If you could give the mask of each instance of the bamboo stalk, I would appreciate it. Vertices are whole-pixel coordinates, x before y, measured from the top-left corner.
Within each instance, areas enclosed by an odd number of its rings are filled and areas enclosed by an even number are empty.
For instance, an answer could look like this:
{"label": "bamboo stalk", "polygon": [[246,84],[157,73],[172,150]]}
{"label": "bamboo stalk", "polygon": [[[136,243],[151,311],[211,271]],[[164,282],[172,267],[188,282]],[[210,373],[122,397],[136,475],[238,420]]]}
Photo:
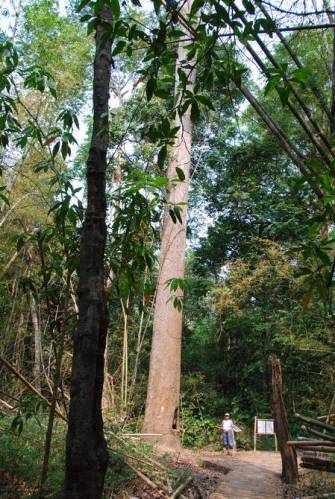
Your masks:
{"label": "bamboo stalk", "polygon": [[302,449],[308,451],[318,452],[327,453],[335,453],[335,447],[319,446],[300,446],[298,445],[294,447],[299,449]]}
{"label": "bamboo stalk", "polygon": [[[45,401],[50,408],[51,404],[47,398],[45,397],[21,374],[4,358],[0,355],[0,362],[6,367],[19,379],[36,395]],[[56,409],[55,412],[57,416],[64,420],[66,422],[68,422],[67,418],[60,412]]]}
{"label": "bamboo stalk", "polygon": [[335,495],[335,493],[324,493],[326,494],[321,494],[310,496],[304,496],[300,498],[302,499],[316,499],[323,498],[334,497]]}
{"label": "bamboo stalk", "polygon": [[0,405],[2,405],[7,409],[13,411],[11,410],[15,410],[15,407],[12,406],[5,401],[1,399],[0,400]]}
{"label": "bamboo stalk", "polygon": [[184,482],[179,485],[179,486],[173,493],[169,498],[170,499],[175,499],[179,497],[180,495],[185,489],[193,480],[193,476],[189,476]]}
{"label": "bamboo stalk", "polygon": [[[312,91],[314,95],[318,100],[323,110],[329,119],[330,123],[333,121],[331,113],[322,95],[314,81],[310,78],[308,82],[309,86]],[[298,68],[304,68],[300,61],[297,55],[291,48],[282,34],[279,28],[274,24],[274,30],[282,44]],[[256,0],[256,4],[258,7],[268,20],[273,21],[267,10],[264,6],[260,0]]]}
{"label": "bamboo stalk", "polygon": [[[299,465],[303,468],[311,469],[320,471],[335,472],[335,468],[330,467],[326,466],[319,465],[307,463],[302,463]],[[319,497],[318,495],[317,497]]]}
{"label": "bamboo stalk", "polygon": [[[311,112],[294,87],[287,78],[284,77],[287,85],[290,89],[296,100],[299,104],[305,115],[317,134],[319,136],[330,153],[333,156],[332,148],[327,137],[326,137],[313,117]],[[307,127],[303,119],[295,108],[292,103],[288,103],[292,111],[320,153],[324,158],[328,164],[330,164],[330,160],[326,152],[314,136],[312,131]],[[280,66],[274,58],[263,41],[256,35],[254,35],[255,40],[268,59],[275,68],[280,69]],[[267,74],[268,72],[266,67],[257,54],[247,42],[245,46],[262,70]],[[248,21],[238,7],[232,2],[231,7],[246,26],[248,25]]]}
{"label": "bamboo stalk", "polygon": [[329,431],[335,433],[335,426],[331,425],[327,423],[321,422],[323,421],[317,420],[297,413],[296,412],[295,417],[309,424],[310,425],[316,426]]}
{"label": "bamboo stalk", "polygon": [[[150,458],[147,456],[145,456],[147,460],[148,460],[157,466],[165,470],[167,470],[167,468],[156,460],[152,459],[154,458]],[[114,438],[119,441],[124,445],[127,443],[123,441],[123,439],[111,431],[107,432]],[[139,452],[139,454],[144,455],[143,452]]]}
{"label": "bamboo stalk", "polygon": [[124,462],[126,463],[128,467],[134,471],[144,482],[152,488],[157,490],[157,489],[161,488],[158,485],[151,480],[145,475],[140,471],[137,469],[126,460]]}
{"label": "bamboo stalk", "polygon": [[302,425],[301,428],[303,431],[308,432],[312,434],[330,441],[335,442],[335,436],[332,436],[328,434],[322,433],[321,431],[317,431],[311,428],[308,428],[304,425]]}
{"label": "bamboo stalk", "polygon": [[335,447],[335,443],[333,441],[319,440],[315,440],[309,439],[311,440],[305,440],[287,441],[287,445],[304,447],[313,446],[317,446],[321,445],[329,447]]}
{"label": "bamboo stalk", "polygon": [[[284,132],[268,113],[262,105],[245,86],[234,81],[235,84],[258,114],[275,137],[277,137],[287,155],[299,169],[302,175],[308,178],[310,173],[304,164],[300,153],[297,149],[295,145],[291,143],[291,142]],[[320,188],[311,185],[311,187],[319,199],[322,200],[324,195]]]}
{"label": "bamboo stalk", "polygon": [[325,458],[318,457],[314,455],[307,455],[302,457],[302,462],[310,463],[314,464],[313,463],[320,465],[330,465],[335,466],[335,462],[329,459]]}

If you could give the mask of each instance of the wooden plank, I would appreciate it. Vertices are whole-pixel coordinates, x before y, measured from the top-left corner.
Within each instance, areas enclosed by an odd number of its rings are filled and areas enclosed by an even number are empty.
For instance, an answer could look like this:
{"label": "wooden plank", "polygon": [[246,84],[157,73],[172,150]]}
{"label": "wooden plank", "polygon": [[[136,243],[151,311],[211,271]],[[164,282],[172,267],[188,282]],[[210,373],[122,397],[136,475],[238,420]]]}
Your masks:
{"label": "wooden plank", "polygon": [[321,440],[300,440],[292,441],[294,440],[289,440],[288,442],[287,440],[287,445],[294,446],[298,446],[302,447],[307,446],[320,446],[318,445],[330,447],[335,447],[335,443],[333,441]]}

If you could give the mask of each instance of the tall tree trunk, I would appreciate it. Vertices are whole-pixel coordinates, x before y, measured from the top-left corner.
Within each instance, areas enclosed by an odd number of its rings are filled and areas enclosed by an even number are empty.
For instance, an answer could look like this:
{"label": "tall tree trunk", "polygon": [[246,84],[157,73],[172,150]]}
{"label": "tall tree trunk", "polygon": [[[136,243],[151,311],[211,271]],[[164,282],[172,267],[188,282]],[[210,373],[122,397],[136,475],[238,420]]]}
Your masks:
{"label": "tall tree trunk", "polygon": [[288,483],[294,483],[298,477],[297,457],[295,449],[291,446],[287,446],[287,441],[291,440],[291,435],[288,426],[287,415],[282,393],[282,374],[280,361],[276,356],[272,360],[272,384],[273,404],[275,416],[275,429],[282,461],[282,479]]}
{"label": "tall tree trunk", "polygon": [[[106,184],[105,175],[107,163],[106,159],[108,144],[108,104],[111,69],[111,40],[103,41],[103,28],[99,22],[96,29],[96,52],[94,64],[93,103],[93,130],[87,165],[87,207],[81,239],[80,254],[80,275],[78,291],[79,299],[79,321],[77,330],[74,336],[74,343],[69,420],[66,448],[66,470],[64,490],[64,498],[93,499],[102,497],[104,481],[108,460],[107,447],[103,432],[103,425],[101,405],[104,373],[104,355],[108,322],[108,316],[104,282],[104,254],[106,242]],[[112,15],[109,7],[103,7],[99,17],[107,22],[112,22]]]}
{"label": "tall tree trunk", "polygon": [[[107,331],[104,359],[104,379],[102,401],[102,409],[104,414],[108,414],[112,409],[114,405],[113,387],[112,386],[109,374],[109,336]],[[121,157],[120,158],[121,151],[120,147],[117,148],[115,162],[115,169],[113,175],[113,190],[119,194],[120,192],[122,180]],[[111,85],[112,89],[119,99],[120,107],[123,103],[121,92],[111,78]],[[114,274],[112,269],[110,269],[108,274],[106,287],[107,289],[112,288],[113,284]],[[109,224],[110,222],[112,225],[115,214],[115,210],[111,209],[109,216]],[[119,208],[120,204],[120,199],[115,203]]]}
{"label": "tall tree trunk", "polygon": [[[167,202],[168,204],[185,203],[181,215],[182,223],[173,223],[167,208],[165,211],[161,236],[159,272],[154,314],[152,346],[143,433],[156,433],[161,435],[152,439],[164,447],[175,449],[180,447],[179,422],[180,379],[181,361],[182,311],[174,307],[167,281],[173,278],[184,278],[184,264],[185,258],[187,213],[186,204],[188,200],[189,177],[191,154],[192,124],[190,114],[190,107],[181,119],[177,113],[176,126],[180,126],[168,167],[167,175],[171,182]],[[176,73],[176,85],[178,85],[178,67],[188,58],[184,43],[179,46]],[[183,170],[186,180],[173,185],[172,179],[176,178],[176,166]],[[195,79],[195,68],[189,75],[188,90],[193,91]],[[186,75],[191,71],[187,68]],[[188,2],[187,9],[191,8]],[[193,60],[188,62],[193,65]]]}
{"label": "tall tree trunk", "polygon": [[29,292],[30,310],[33,327],[34,339],[34,364],[33,369],[34,383],[37,389],[41,392],[41,361],[42,357],[41,346],[41,333],[36,304],[36,301],[34,297],[32,291]]}

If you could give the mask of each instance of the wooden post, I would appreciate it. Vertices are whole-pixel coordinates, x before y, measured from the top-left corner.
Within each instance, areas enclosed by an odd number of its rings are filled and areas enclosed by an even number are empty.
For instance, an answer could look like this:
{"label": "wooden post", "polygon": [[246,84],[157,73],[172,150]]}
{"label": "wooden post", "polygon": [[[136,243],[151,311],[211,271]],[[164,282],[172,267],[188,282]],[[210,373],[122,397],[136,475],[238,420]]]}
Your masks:
{"label": "wooden post", "polygon": [[298,469],[296,451],[292,446],[287,446],[287,441],[291,440],[291,437],[288,426],[287,415],[283,399],[282,390],[282,374],[280,360],[276,357],[272,357],[272,385],[273,403],[275,418],[275,429],[281,454],[282,464],[282,479],[288,483],[294,483],[298,477]]}
{"label": "wooden post", "polygon": [[275,443],[275,450],[277,453],[278,449],[278,444],[277,437],[276,433],[274,433]]}
{"label": "wooden post", "polygon": [[254,421],[254,452],[256,452],[257,442],[257,416],[255,416]]}

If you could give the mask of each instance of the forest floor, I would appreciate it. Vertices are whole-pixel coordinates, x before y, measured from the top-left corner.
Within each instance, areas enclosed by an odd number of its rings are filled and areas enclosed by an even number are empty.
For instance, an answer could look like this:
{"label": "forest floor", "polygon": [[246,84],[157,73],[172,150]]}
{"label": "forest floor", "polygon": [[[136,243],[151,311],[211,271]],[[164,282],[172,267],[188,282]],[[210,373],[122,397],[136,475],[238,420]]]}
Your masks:
{"label": "forest floor", "polygon": [[[280,479],[281,465],[280,453],[259,451],[255,452],[238,451],[233,458],[233,456],[226,455],[222,452],[211,452],[183,450],[177,461],[184,466],[190,465],[203,492],[205,487],[207,493],[205,497],[212,499],[273,499],[283,497],[283,491]],[[202,475],[204,469],[206,470],[207,476]]]}

